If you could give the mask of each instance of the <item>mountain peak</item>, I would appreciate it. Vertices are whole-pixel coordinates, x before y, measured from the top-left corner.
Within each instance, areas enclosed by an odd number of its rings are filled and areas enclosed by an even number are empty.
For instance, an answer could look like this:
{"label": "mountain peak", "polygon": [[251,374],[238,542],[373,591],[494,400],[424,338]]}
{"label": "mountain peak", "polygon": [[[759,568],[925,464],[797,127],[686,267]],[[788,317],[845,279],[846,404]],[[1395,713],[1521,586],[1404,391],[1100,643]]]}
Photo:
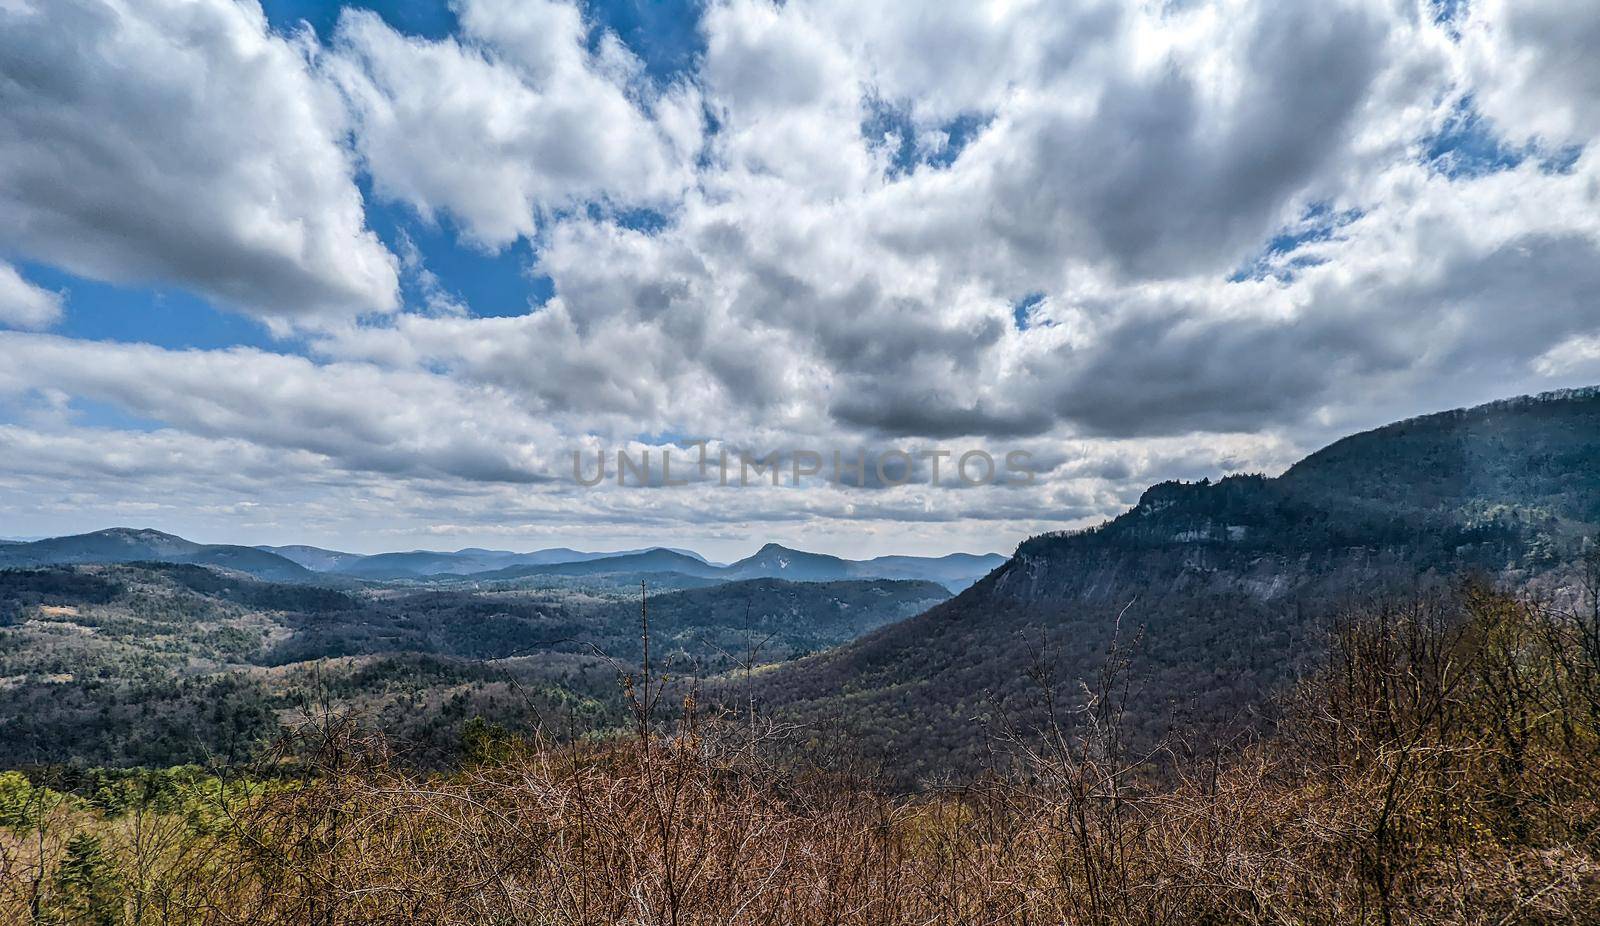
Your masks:
{"label": "mountain peak", "polygon": [[119,563],[145,561],[195,565],[213,565],[278,581],[300,581],[312,575],[292,560],[255,548],[227,545],[204,545],[154,529],[115,527],[80,535],[58,537],[27,543],[6,545],[0,557],[0,568],[96,563]]}
{"label": "mountain peak", "polygon": [[184,538],[151,528],[111,527],[86,534],[87,537],[101,537],[134,541],[150,542],[154,541],[167,542],[180,541]]}

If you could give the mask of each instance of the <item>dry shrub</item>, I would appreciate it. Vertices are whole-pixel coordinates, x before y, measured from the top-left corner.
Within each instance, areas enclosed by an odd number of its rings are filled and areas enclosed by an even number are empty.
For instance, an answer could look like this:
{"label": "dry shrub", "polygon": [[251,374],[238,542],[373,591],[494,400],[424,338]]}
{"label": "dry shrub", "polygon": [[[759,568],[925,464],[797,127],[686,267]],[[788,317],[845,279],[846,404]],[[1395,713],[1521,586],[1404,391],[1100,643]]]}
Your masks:
{"label": "dry shrub", "polygon": [[1024,761],[1022,774],[922,796],[887,795],[865,780],[778,764],[769,745],[782,731],[746,715],[702,718],[691,701],[669,729],[654,721],[659,684],[645,676],[633,735],[601,743],[508,742],[450,775],[413,773],[337,718],[313,726],[272,769],[179,813],[111,817],[57,808],[5,836],[0,911],[9,922],[63,922],[86,913],[54,875],[75,835],[93,833],[114,860],[122,904],[112,922],[329,926],[348,924],[866,924],[1600,923],[1600,692],[1595,660],[1600,608],[1558,610],[1473,588],[1457,598],[1351,615],[1335,629],[1328,666],[1295,690],[1276,736],[1220,754],[1188,759],[1176,747],[1132,755],[1120,732],[1127,662],[1114,650],[1079,708],[1065,711],[1042,734],[1009,742]]}

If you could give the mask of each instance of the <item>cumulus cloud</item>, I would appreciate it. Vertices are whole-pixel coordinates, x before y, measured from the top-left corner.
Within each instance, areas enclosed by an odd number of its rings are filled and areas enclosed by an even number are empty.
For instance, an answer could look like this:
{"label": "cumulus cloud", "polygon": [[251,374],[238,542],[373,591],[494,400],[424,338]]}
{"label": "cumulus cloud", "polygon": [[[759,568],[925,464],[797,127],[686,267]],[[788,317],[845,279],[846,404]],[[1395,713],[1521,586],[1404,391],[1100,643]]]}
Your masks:
{"label": "cumulus cloud", "polygon": [[508,482],[538,482],[549,478],[547,458],[556,452],[550,429],[518,409],[515,398],[491,389],[465,386],[444,377],[416,371],[388,371],[366,364],[315,364],[303,358],[244,348],[214,351],[169,351],[152,346],[82,341],[51,336],[0,332],[0,395],[18,397],[45,387],[119,406],[136,415],[209,437],[236,437],[266,446],[316,453],[345,468],[382,473]]}
{"label": "cumulus cloud", "polygon": [[[201,471],[229,441],[249,446],[251,493],[320,524],[380,522],[463,537],[549,536],[578,523],[636,542],[675,524],[727,552],[756,535],[888,551],[931,520],[963,546],[1001,548],[1031,531],[1110,515],[1158,479],[1280,468],[1339,434],[1412,414],[1592,379],[1600,368],[1600,157],[1592,10],[1551,0],[1443,5],[1404,1],[1153,3],[858,4],[837,0],[720,0],[701,11],[703,50],[679,76],[653,78],[631,50],[573,3],[461,0],[454,36],[409,36],[373,13],[347,9],[325,45],[267,34],[254,7],[199,2],[184,15],[150,0],[111,18],[71,0],[14,16],[71,55],[57,31],[75,17],[95,54],[88,82],[119,80],[74,103],[61,67],[14,64],[0,94],[58,101],[59,116],[1,114],[0,196],[21,188],[23,138],[66,137],[68,157],[87,162],[76,113],[119,123],[112,108],[147,110],[166,132],[117,146],[84,190],[113,219],[137,205],[173,209],[146,162],[219,195],[181,197],[203,249],[110,226],[96,238],[30,210],[0,246],[73,269],[99,254],[143,254],[142,271],[270,315],[305,297],[306,357],[249,349],[181,352],[16,333],[0,335],[0,399],[34,414],[3,439],[104,487],[82,451],[94,433],[126,450],[119,465],[154,497],[170,491],[142,466],[170,449]],[[657,454],[699,437],[739,450],[976,446],[1034,452],[1041,478],[1031,487],[755,489],[573,488],[566,451],[621,446]],[[517,318],[479,318],[403,234],[397,260],[366,237],[350,171],[473,249],[525,248],[550,294]],[[305,247],[249,302],[193,268],[261,266],[239,255],[272,253],[270,228],[324,196],[345,204],[295,225],[340,258],[320,264]],[[425,304],[379,319],[329,316],[351,262],[401,271]],[[191,88],[190,59],[208,63],[236,110],[287,119],[292,132],[259,140],[243,119],[208,119],[223,90]],[[161,429],[104,435],[73,416],[82,402],[112,405]],[[153,79],[146,59],[177,45],[171,81]],[[260,142],[255,161],[226,158],[244,139]],[[116,192],[94,185],[127,173]]]}
{"label": "cumulus cloud", "polygon": [[[710,11],[704,82],[721,127],[700,182],[716,195],[686,197],[674,224],[648,235],[578,216],[556,223],[538,258],[559,295],[540,312],[519,320],[414,322],[325,344],[326,349],[435,365],[515,391],[581,429],[685,430],[744,439],[770,431],[842,438],[1151,438],[1178,433],[1282,429],[1313,443],[1345,425],[1377,423],[1397,386],[1446,405],[1544,385],[1534,371],[1542,353],[1599,323],[1583,298],[1595,233],[1589,160],[1562,177],[1534,165],[1465,179],[1433,175],[1412,153],[1472,86],[1456,82],[1463,57],[1440,24],[1375,3],[1308,7],[1237,3],[1155,11],[1085,4],[1061,20],[1023,3],[981,30],[951,12],[916,19],[823,3],[733,2]],[[966,113],[982,113],[982,127],[952,161],[894,165],[864,127],[874,101],[908,98],[911,133]],[[1256,280],[1229,276],[1267,245],[1274,276]],[[1033,325],[1016,323],[1017,304],[1036,293]],[[962,42],[931,76],[922,62]]]}
{"label": "cumulus cloud", "polygon": [[633,86],[640,64],[614,36],[605,36],[596,52],[586,46],[587,29],[575,4],[560,2],[513,3],[508,0],[468,0],[458,10],[464,35],[431,41],[399,34],[373,13],[349,9],[341,15],[332,53],[322,64],[346,96],[357,121],[357,147],[381,194],[407,203],[429,218],[444,212],[457,221],[472,241],[492,249],[536,233],[548,216],[595,201],[621,207],[669,207],[690,181],[690,167],[700,139],[699,100],[688,85],[659,92]]}
{"label": "cumulus cloud", "polygon": [[363,204],[339,139],[344,119],[330,93],[310,73],[303,48],[271,32],[254,0],[52,0],[0,7],[0,246],[84,276],[124,283],[180,286],[259,316],[287,319],[393,310],[397,305],[395,260],[365,224]]}
{"label": "cumulus cloud", "polygon": [[1536,138],[1550,145],[1587,144],[1600,132],[1600,56],[1594,52],[1600,41],[1600,19],[1591,7],[1578,0],[1473,0],[1461,25],[1464,47],[1478,105],[1506,131],[1519,138]]}
{"label": "cumulus cloud", "polygon": [[26,329],[45,328],[58,320],[61,314],[63,300],[60,294],[34,285],[22,277],[15,268],[0,261],[0,324]]}

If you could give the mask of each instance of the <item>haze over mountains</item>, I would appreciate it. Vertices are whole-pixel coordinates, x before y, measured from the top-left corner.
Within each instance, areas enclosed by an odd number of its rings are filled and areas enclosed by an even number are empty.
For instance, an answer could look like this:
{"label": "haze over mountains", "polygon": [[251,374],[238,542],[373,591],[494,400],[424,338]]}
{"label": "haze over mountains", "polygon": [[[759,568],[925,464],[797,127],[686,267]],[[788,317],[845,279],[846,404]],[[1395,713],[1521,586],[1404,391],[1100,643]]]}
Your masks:
{"label": "haze over mountains", "polygon": [[[625,556],[646,551],[636,550],[607,553],[592,553],[563,548],[553,548],[523,553],[472,548],[449,552],[418,550],[367,555],[347,553],[300,545],[278,546],[262,546],[257,548],[288,558],[313,571],[330,572],[375,579],[416,578],[433,575],[470,575],[521,566],[559,564]],[[678,550],[673,552],[704,562],[696,553]]]}
{"label": "haze over mountains", "polygon": [[729,565],[711,563],[693,551],[661,547],[617,552],[586,552],[561,547],[521,553],[470,548],[452,552],[416,551],[361,555],[301,545],[248,547],[231,545],[204,545],[151,529],[113,528],[91,533],[30,542],[0,543],[0,568],[88,563],[161,562],[206,565],[232,569],[270,581],[311,582],[320,579],[411,580],[474,578],[493,582],[539,576],[572,576],[672,574],[719,581],[777,578],[795,581],[833,581],[851,579],[898,579],[935,581],[954,592],[966,587],[1006,560],[998,554],[953,554],[942,557],[888,556],[859,562],[768,544],[749,557]]}

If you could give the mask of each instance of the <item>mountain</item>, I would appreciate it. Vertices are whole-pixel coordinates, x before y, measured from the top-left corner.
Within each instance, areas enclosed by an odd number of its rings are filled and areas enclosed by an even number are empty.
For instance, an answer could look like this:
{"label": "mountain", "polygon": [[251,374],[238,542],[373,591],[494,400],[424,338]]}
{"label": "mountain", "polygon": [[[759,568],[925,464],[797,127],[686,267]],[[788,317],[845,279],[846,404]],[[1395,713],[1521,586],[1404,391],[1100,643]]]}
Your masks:
{"label": "mountain", "polygon": [[884,578],[919,579],[938,582],[954,592],[961,591],[1006,562],[1007,557],[997,554],[982,554],[955,553],[933,558],[898,555],[883,556],[855,564],[856,575],[871,575]]}
{"label": "mountain", "polygon": [[1005,560],[999,555],[952,554],[944,557],[887,556],[861,562],[801,551],[769,543],[749,557],[727,566],[710,562],[695,551],[664,547],[606,552],[586,552],[563,547],[524,552],[468,548],[450,552],[421,550],[363,555],[303,545],[241,547],[201,545],[160,531],[115,528],[90,534],[31,542],[0,542],[0,566],[133,561],[190,562],[233,568],[264,578],[286,581],[306,581],[308,572],[367,580],[439,581],[465,579],[495,582],[542,576],[626,576],[674,573],[692,579],[719,581],[778,578],[794,581],[837,581],[849,579],[894,579],[935,581],[953,592],[966,588]]}
{"label": "mountain", "polygon": [[888,556],[866,561],[854,561],[768,544],[749,557],[727,566],[711,563],[695,551],[663,547],[607,552],[587,552],[562,547],[522,553],[472,548],[452,552],[416,551],[361,555],[306,545],[258,546],[201,545],[160,531],[115,528],[94,533],[32,542],[0,542],[0,567],[77,563],[150,561],[207,564],[236,569],[263,578],[284,581],[307,581],[314,573],[370,580],[425,580],[455,577],[497,581],[544,576],[623,576],[673,573],[693,578],[723,582],[775,577],[792,581],[838,581],[850,579],[896,579],[933,581],[958,592],[1004,561],[1004,556],[957,554],[941,557]]}
{"label": "mountain", "polygon": [[[517,552],[468,548],[452,552],[426,551],[397,552],[368,555],[334,554],[348,558],[323,568],[306,564],[310,568],[368,579],[418,579],[433,576],[464,576],[503,571],[522,566],[539,566],[586,562],[635,555],[662,548],[608,552],[587,552],[561,547],[522,553]],[[669,550],[705,565],[705,559],[693,551]],[[324,553],[315,548],[298,548]],[[269,548],[276,551],[290,548]]]}
{"label": "mountain", "polygon": [[256,549],[277,555],[290,560],[307,569],[317,572],[325,572],[336,571],[343,566],[347,566],[365,558],[363,555],[323,549],[318,547],[303,545],[272,546],[257,545]]}
{"label": "mountain", "polygon": [[478,549],[464,549],[455,552],[425,551],[392,552],[362,556],[340,563],[331,570],[350,576],[371,579],[417,578],[432,575],[464,575],[501,569],[520,564],[562,562],[587,558],[592,555],[564,549],[519,553]]}
{"label": "mountain", "polygon": [[492,571],[471,574],[472,579],[489,581],[545,575],[554,576],[583,576],[609,574],[629,574],[674,573],[698,577],[722,579],[731,578],[726,567],[711,566],[699,557],[662,548],[655,548],[641,552],[604,556],[577,562],[514,566]]}
{"label": "mountain", "polygon": [[618,555],[576,563],[516,567],[471,575],[474,580],[492,581],[543,575],[641,575],[671,573],[723,581],[741,581],[769,578],[798,582],[831,582],[851,580],[893,579],[936,582],[952,592],[964,588],[1005,560],[998,555],[980,556],[961,554],[938,558],[899,556],[857,561],[792,549],[770,542],[750,556],[726,566],[715,566],[691,554],[659,548],[635,554]]}
{"label": "mountain", "polygon": [[1322,645],[1325,618],[1342,605],[1448,587],[1463,573],[1483,573],[1505,582],[1558,581],[1600,526],[1600,389],[1545,394],[1417,418],[1346,438],[1302,460],[1276,479],[1255,475],[1152,486],[1131,510],[1093,529],[1040,535],[1023,542],[1010,560],[954,599],[833,651],[778,668],[762,676],[762,696],[780,715],[838,730],[840,738],[914,777],[988,762],[988,728],[1034,730],[1044,722],[1050,699],[1069,706],[1096,677],[1113,646],[1133,660],[1129,707],[1135,732],[1148,742],[1175,726],[1221,734],[1259,712],[1266,696],[1288,682]]}
{"label": "mountain", "polygon": [[885,556],[863,561],[847,560],[829,555],[800,551],[769,542],[754,554],[728,566],[725,575],[741,579],[768,577],[800,581],[833,581],[847,579],[901,579],[939,582],[952,592],[964,589],[1005,562],[1006,558],[997,554],[978,555],[959,553],[941,557]]}
{"label": "mountain", "polygon": [[336,570],[345,575],[370,579],[412,578],[436,574],[466,574],[502,568],[515,564],[517,554],[504,551],[474,551],[465,550],[457,552],[417,551],[384,553],[365,556],[339,565]]}
{"label": "mountain", "polygon": [[1404,421],[1340,440],[1291,467],[1278,482],[1304,498],[1350,506],[1368,518],[1397,517],[1433,524],[1472,526],[1499,524],[1570,541],[1574,535],[1592,533],[1600,517],[1600,386],[1524,397]]}
{"label": "mountain", "polygon": [[847,560],[828,555],[804,552],[769,543],[751,556],[730,565],[726,574],[739,578],[775,577],[798,581],[822,581],[875,578],[917,580],[938,582],[953,592],[966,588],[1005,562],[1007,557],[996,554],[978,555],[959,553],[938,557],[923,557],[899,555],[885,556],[863,561]]}
{"label": "mountain", "polygon": [[646,552],[656,549],[661,549],[697,560],[705,565],[716,566],[725,565],[712,562],[697,552],[689,549],[672,547],[652,547],[598,554],[586,554],[595,558],[606,558]]}
{"label": "mountain", "polygon": [[257,548],[229,545],[203,545],[173,535],[150,529],[113,528],[92,533],[0,546],[0,568],[11,568],[86,563],[118,563],[142,561],[204,565],[230,569],[271,581],[300,582],[315,579],[314,573],[289,559]]}
{"label": "mountain", "polygon": [[830,555],[810,553],[791,549],[769,542],[755,553],[728,566],[725,575],[740,579],[763,578],[782,578],[794,581],[828,581],[852,577],[854,563]]}

